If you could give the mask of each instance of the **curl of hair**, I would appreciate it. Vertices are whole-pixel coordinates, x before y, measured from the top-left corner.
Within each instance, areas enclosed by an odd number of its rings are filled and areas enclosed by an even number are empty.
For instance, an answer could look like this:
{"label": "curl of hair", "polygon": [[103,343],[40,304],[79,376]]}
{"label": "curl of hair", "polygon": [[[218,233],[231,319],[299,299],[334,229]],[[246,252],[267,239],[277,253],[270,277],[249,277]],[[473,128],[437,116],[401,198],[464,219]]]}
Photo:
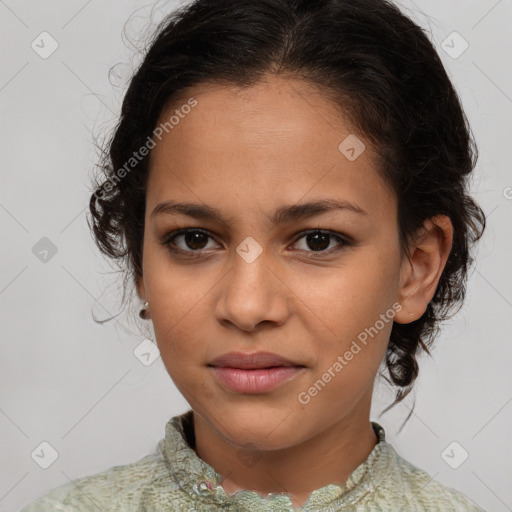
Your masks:
{"label": "curl of hair", "polygon": [[379,172],[398,198],[398,229],[402,251],[407,252],[407,243],[424,221],[440,214],[450,217],[454,231],[452,248],[434,296],[423,315],[409,324],[393,324],[385,360],[391,383],[398,387],[392,407],[408,395],[418,374],[417,356],[429,350],[438,332],[438,324],[459,310],[465,295],[468,269],[473,261],[470,250],[485,230],[485,214],[468,194],[469,179],[477,160],[477,150],[459,98],[434,47],[424,31],[390,2],[383,0],[196,0],[174,11],[164,18],[152,35],[142,62],[133,75],[123,101],[119,122],[105,146],[99,167],[100,175],[90,199],[91,231],[100,250],[106,255],[122,263],[133,282],[141,275],[148,158],[143,158],[119,179],[123,167],[151,136],[161,116],[169,107],[187,99],[191,87],[201,84],[218,84],[247,88],[270,75],[300,78],[314,85],[333,101],[333,105],[373,144],[380,158]]}

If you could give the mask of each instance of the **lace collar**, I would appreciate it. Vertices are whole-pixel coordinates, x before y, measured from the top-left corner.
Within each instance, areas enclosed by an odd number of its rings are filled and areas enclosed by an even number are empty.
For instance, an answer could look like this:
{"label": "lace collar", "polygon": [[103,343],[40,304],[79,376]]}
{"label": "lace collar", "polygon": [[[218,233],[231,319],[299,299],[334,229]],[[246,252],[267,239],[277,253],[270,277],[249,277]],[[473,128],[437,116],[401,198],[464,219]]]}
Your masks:
{"label": "lace collar", "polygon": [[[288,493],[281,492],[263,495],[251,490],[240,490],[231,495],[220,485],[223,477],[214,468],[199,457],[191,446],[195,444],[193,425],[193,413],[190,409],[184,414],[171,418],[166,425],[163,443],[163,452],[167,468],[179,487],[196,501],[213,506],[238,505],[237,510],[268,510],[273,504],[293,510],[293,503]],[[386,442],[384,428],[373,420],[371,424],[378,438],[378,442],[365,461],[358,466],[349,476],[344,485],[330,484],[313,491],[303,507],[295,510],[308,511],[319,511],[330,506],[354,505],[368,493],[372,493],[387,474],[389,466],[394,461],[395,453],[393,446]]]}

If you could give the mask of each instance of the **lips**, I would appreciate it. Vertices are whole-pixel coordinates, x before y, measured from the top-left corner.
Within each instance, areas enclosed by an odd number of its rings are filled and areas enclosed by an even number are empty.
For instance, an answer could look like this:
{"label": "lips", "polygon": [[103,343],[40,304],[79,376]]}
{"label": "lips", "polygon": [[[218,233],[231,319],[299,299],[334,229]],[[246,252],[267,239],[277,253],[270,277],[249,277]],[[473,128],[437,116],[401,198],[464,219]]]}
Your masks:
{"label": "lips", "polygon": [[241,352],[230,352],[214,359],[208,366],[253,370],[266,368],[281,367],[304,367],[304,365],[297,363],[277,354],[269,352],[259,352],[250,354]]}
{"label": "lips", "polygon": [[212,366],[211,369],[217,380],[225,389],[241,394],[261,394],[268,393],[297,377],[305,371],[305,367],[294,366],[265,368],[266,369],[243,369],[228,367],[220,367]]}

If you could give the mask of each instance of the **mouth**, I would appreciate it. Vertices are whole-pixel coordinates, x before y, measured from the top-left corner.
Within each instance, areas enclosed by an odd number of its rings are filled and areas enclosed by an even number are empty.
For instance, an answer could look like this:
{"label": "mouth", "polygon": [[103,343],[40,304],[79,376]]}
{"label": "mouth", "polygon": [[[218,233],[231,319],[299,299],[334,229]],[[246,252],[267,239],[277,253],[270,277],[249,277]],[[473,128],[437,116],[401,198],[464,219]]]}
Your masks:
{"label": "mouth", "polygon": [[269,352],[246,353],[242,352],[230,352],[217,357],[207,365],[213,373],[218,383],[225,389],[239,393],[248,394],[259,394],[266,393],[291,380],[304,372],[306,366],[283,356]]}
{"label": "mouth", "polygon": [[305,365],[273,365],[263,366],[251,364],[244,364],[240,363],[236,365],[217,365],[209,364],[206,366],[213,368],[222,368],[231,369],[248,370],[248,371],[255,370],[266,370],[278,368],[305,368]]}

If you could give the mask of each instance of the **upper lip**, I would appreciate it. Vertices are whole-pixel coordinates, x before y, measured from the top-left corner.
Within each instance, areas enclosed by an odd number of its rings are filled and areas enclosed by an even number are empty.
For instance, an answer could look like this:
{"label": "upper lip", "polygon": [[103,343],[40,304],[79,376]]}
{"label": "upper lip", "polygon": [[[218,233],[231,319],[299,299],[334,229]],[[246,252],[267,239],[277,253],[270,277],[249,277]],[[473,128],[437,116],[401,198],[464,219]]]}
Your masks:
{"label": "upper lip", "polygon": [[209,363],[209,366],[228,367],[242,369],[257,369],[281,366],[279,367],[285,366],[289,367],[298,366],[303,366],[292,361],[280,355],[268,352],[247,353],[239,352],[231,352],[219,356]]}

